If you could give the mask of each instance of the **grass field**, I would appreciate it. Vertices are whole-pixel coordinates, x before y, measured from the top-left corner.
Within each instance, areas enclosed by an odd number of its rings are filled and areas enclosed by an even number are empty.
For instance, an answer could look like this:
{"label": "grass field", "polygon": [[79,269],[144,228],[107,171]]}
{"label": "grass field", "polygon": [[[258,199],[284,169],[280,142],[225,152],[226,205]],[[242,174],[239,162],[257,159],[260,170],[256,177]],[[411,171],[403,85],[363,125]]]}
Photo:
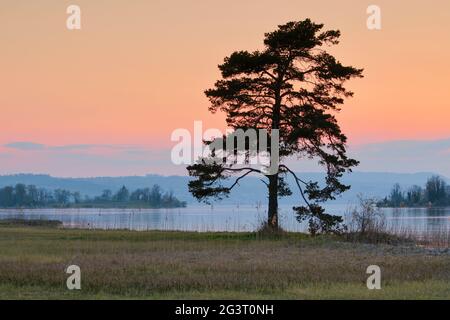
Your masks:
{"label": "grass field", "polygon": [[[311,238],[301,234],[287,234],[280,238],[263,238],[253,233],[214,233],[105,231],[61,229],[52,225],[36,226],[27,226],[0,224],[0,299],[232,299],[446,299],[450,299],[450,254],[431,254],[423,249],[407,246],[369,245],[344,242],[328,237]],[[380,265],[382,272],[382,290],[368,290],[366,286],[366,268],[370,265]],[[81,290],[70,291],[66,287],[66,267],[73,264],[81,266]]]}

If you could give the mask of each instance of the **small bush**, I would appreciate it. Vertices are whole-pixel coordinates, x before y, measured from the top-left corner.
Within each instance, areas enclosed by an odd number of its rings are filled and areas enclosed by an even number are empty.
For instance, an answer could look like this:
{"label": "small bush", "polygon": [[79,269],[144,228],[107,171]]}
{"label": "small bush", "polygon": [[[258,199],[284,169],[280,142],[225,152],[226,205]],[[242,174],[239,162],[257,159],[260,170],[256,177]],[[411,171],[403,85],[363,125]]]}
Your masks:
{"label": "small bush", "polygon": [[362,234],[362,235],[372,233],[378,233],[386,231],[386,219],[380,208],[376,206],[377,201],[372,198],[365,198],[361,195],[358,195],[359,206],[351,209],[348,219],[348,228],[349,232],[354,232]]}
{"label": "small bush", "polygon": [[347,228],[347,232],[343,235],[347,241],[375,243],[400,244],[408,242],[412,242],[410,238],[392,233],[387,230],[386,218],[381,209],[377,207],[377,201],[372,198],[365,198],[361,195],[358,195],[359,205],[350,209],[347,219],[348,223]]}
{"label": "small bush", "polygon": [[274,228],[267,223],[268,222],[263,222],[259,228],[257,229],[256,234],[258,238],[280,238],[286,235],[288,233],[281,228],[282,227]]}

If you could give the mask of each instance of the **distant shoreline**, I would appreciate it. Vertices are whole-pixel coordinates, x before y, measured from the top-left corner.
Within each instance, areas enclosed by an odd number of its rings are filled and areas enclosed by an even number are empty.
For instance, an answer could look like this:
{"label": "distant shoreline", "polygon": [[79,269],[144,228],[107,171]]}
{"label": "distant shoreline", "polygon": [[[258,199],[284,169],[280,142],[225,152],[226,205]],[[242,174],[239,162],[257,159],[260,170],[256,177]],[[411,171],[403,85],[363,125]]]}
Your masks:
{"label": "distant shoreline", "polygon": [[144,206],[140,205],[140,206],[127,205],[119,206],[121,205],[109,206],[91,206],[87,205],[77,206],[76,205],[64,207],[53,206],[39,207],[0,207],[0,210],[33,210],[50,209],[55,210],[60,209],[64,210],[65,209],[169,209],[186,208],[187,206],[186,204],[181,206],[170,206],[166,207]]}
{"label": "distant shoreline", "polygon": [[378,208],[395,209],[450,209],[450,206],[377,206]]}

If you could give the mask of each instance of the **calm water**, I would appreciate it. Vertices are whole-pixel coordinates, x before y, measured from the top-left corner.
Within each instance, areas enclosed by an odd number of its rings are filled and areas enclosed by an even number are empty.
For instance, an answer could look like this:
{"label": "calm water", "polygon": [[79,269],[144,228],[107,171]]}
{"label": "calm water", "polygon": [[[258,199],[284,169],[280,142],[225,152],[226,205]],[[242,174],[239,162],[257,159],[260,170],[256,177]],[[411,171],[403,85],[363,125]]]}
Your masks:
{"label": "calm water", "polygon": [[[148,230],[173,230],[196,231],[252,231],[257,229],[266,216],[266,206],[255,206],[247,205],[241,206],[221,205],[219,206],[190,206],[186,208],[168,209],[44,209],[22,210],[8,210],[0,209],[0,219],[22,218],[29,219],[37,219],[58,220],[62,221],[65,227],[74,228],[117,229]],[[402,208],[400,209],[383,209],[388,224],[396,228],[404,228],[418,232],[433,232],[445,230],[450,231],[450,208],[435,208],[431,209],[417,208]],[[297,222],[290,206],[281,206],[280,211],[280,217],[281,225],[286,229],[292,231],[303,231],[307,228]],[[327,207],[329,213],[343,215],[348,212],[349,206],[343,205],[331,205]]]}

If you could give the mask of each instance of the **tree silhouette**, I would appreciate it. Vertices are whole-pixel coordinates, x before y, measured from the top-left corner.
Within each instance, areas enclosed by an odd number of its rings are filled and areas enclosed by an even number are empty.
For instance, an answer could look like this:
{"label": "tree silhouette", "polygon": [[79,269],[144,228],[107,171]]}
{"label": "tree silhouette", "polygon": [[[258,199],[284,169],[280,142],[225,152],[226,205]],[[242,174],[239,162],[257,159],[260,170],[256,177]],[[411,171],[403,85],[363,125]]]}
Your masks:
{"label": "tree silhouette", "polygon": [[[189,183],[190,192],[199,200],[208,202],[210,198],[220,199],[227,196],[243,177],[260,173],[268,189],[268,216],[267,225],[274,229],[278,229],[278,198],[292,193],[286,181],[286,176],[291,174],[299,190],[300,197],[304,204],[293,208],[299,221],[309,220],[309,230],[313,233],[338,231],[342,221],[340,217],[328,215],[319,204],[330,199],[350,188],[339,181],[343,174],[359,163],[346,155],[346,137],[342,132],[333,113],[337,111],[347,97],[351,97],[353,93],[344,88],[344,82],[355,77],[362,77],[362,70],[343,65],[327,52],[323,47],[339,44],[340,31],[334,30],[323,31],[323,24],[317,24],[307,19],[299,22],[291,22],[278,26],[277,30],[265,34],[263,50],[254,52],[240,51],[232,53],[219,68],[223,79],[216,82],[214,88],[204,91],[211,103],[209,110],[214,113],[219,110],[225,112],[228,126],[234,129],[266,129],[270,137],[273,129],[279,129],[279,160],[278,173],[270,175],[261,170],[249,166],[237,167],[232,163],[211,163],[204,158],[187,168],[190,175],[196,178]],[[289,156],[295,156],[299,159],[306,158],[314,158],[327,171],[324,185],[313,181],[305,181],[282,161]],[[234,182],[226,186],[225,181],[234,177]]]}

